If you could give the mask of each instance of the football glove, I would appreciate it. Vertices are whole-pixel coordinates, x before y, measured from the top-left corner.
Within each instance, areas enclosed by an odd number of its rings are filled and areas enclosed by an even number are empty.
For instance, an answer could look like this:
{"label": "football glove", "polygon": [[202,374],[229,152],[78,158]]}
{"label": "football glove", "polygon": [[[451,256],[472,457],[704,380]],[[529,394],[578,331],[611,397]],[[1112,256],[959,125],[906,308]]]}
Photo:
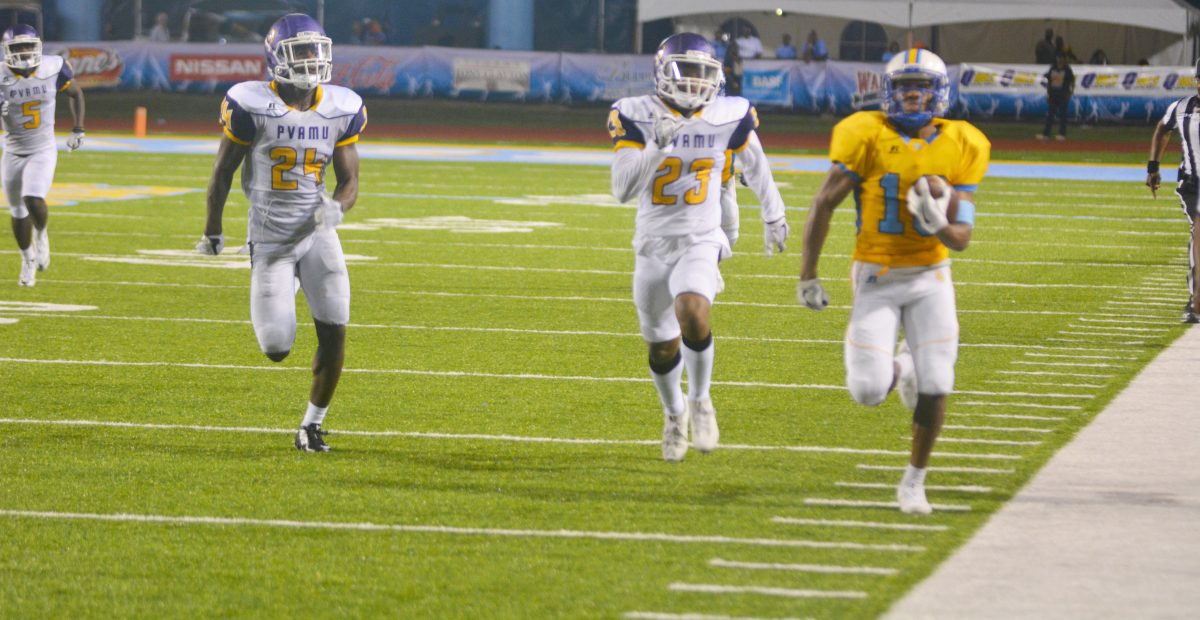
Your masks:
{"label": "football glove", "polygon": [[82,128],[74,128],[71,135],[66,141],[66,145],[70,151],[78,150],[82,144],[85,133]]}
{"label": "football glove", "polygon": [[321,192],[320,194],[321,204],[314,215],[314,218],[318,229],[324,230],[336,228],[344,219],[344,213],[342,209],[341,203],[335,200],[328,194]]}
{"label": "football glove", "polygon": [[654,123],[654,140],[660,150],[669,146],[684,123],[684,119],[675,115],[669,111],[664,110],[655,116]]}
{"label": "football glove", "polygon": [[197,243],[195,248],[198,253],[204,255],[220,255],[224,247],[224,233],[215,235],[204,235]]}
{"label": "football glove", "polygon": [[804,280],[800,280],[797,286],[797,298],[800,303],[813,310],[820,311],[826,308],[829,304],[829,297],[820,282],[819,278]]}
{"label": "football glove", "polygon": [[941,198],[935,198],[931,196],[927,179],[923,177],[913,183],[907,194],[907,209],[917,222],[926,232],[935,233],[948,226],[947,211],[950,202],[953,189],[947,186]]}
{"label": "football glove", "polygon": [[3,102],[0,102],[0,116],[7,116],[9,109],[10,105],[8,101],[4,100]]}
{"label": "football glove", "polygon": [[786,248],[786,240],[788,236],[789,229],[786,218],[782,217],[772,222],[765,222],[763,231],[764,243],[764,251],[766,256],[771,257],[776,251],[782,253]]}

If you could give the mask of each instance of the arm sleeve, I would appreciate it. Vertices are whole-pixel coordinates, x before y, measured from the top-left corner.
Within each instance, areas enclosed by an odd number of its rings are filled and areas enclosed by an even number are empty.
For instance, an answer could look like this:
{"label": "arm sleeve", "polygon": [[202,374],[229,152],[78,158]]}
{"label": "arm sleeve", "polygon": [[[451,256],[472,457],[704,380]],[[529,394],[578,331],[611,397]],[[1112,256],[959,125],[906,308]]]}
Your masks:
{"label": "arm sleeve", "polygon": [[654,144],[650,143],[643,148],[618,148],[614,154],[611,177],[611,185],[613,196],[620,202],[624,203],[641,194],[646,188],[652,177],[667,155]]}
{"label": "arm sleeve", "polygon": [[1163,125],[1164,129],[1173,130],[1176,125],[1176,110],[1177,108],[1183,100],[1177,100],[1168,106],[1160,122]]}
{"label": "arm sleeve", "polygon": [[254,139],[257,129],[252,115],[243,109],[235,100],[226,96],[222,103],[220,118],[220,122],[226,136],[236,143],[244,146],[249,145]]}
{"label": "arm sleeve", "polygon": [[729,148],[739,154],[747,146],[749,137],[759,125],[759,122],[756,109],[751,104],[746,114],[739,123],[731,136],[729,143]]}
{"label": "arm sleeve", "polygon": [[779,191],[774,181],[766,156],[756,132],[750,131],[744,149],[739,155],[744,176],[749,186],[758,198],[761,206],[762,217],[764,222],[774,222],[785,216],[785,207]]}
{"label": "arm sleeve", "polygon": [[339,137],[334,147],[338,147],[357,142],[368,121],[366,108],[364,104],[354,116],[346,129]]}
{"label": "arm sleeve", "polygon": [[70,63],[64,60],[56,79],[56,89],[60,92],[69,86],[69,85],[73,79],[73,69],[70,64]]}
{"label": "arm sleeve", "polygon": [[608,118],[607,127],[615,150],[627,147],[635,147],[640,148],[646,144],[645,137],[634,121],[626,117],[614,106],[610,111]]}

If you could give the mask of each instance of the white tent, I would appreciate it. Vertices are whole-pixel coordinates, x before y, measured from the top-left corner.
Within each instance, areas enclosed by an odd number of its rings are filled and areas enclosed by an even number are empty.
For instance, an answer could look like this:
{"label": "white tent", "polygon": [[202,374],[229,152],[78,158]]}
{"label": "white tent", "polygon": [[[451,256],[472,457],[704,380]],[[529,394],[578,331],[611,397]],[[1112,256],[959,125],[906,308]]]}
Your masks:
{"label": "white tent", "polygon": [[778,9],[788,12],[867,20],[894,26],[915,27],[985,21],[1050,19],[1092,21],[1142,27],[1184,35],[1187,29],[1188,13],[1183,4],[1174,0],[845,0],[739,0],[735,10],[730,0],[638,0],[638,22],[645,22],[658,19],[700,14],[730,12],[772,12]]}

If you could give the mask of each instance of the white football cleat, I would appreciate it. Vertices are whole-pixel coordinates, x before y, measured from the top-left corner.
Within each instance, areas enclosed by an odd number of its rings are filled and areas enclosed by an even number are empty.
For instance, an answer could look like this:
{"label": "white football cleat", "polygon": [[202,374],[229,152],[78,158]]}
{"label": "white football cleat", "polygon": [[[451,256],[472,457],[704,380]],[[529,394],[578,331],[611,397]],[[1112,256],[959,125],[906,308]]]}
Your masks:
{"label": "white football cleat", "polygon": [[923,484],[914,483],[906,481],[902,481],[897,490],[897,498],[901,512],[907,514],[927,515],[932,513],[932,507],[927,501]]}
{"label": "white football cleat", "polygon": [[915,411],[918,400],[918,387],[914,361],[906,340],[901,340],[896,356],[894,359],[899,369],[899,373],[896,383],[896,389],[903,405],[910,411]]}
{"label": "white football cleat", "polygon": [[28,259],[22,258],[21,263],[21,267],[19,279],[19,286],[24,287],[31,287],[35,286],[36,280],[36,273],[37,269],[35,259]]}
{"label": "white football cleat", "polygon": [[688,450],[688,439],[687,435],[688,425],[688,409],[686,406],[684,410],[678,414],[664,413],[664,419],[662,450],[663,460],[670,462],[679,462],[683,460]]}
{"label": "white football cleat", "polygon": [[34,234],[35,258],[38,271],[43,271],[47,269],[50,263],[50,253],[47,228],[44,228],[39,231],[35,227]]}
{"label": "white football cleat", "polygon": [[693,446],[702,453],[709,453],[717,447],[719,439],[719,431],[715,410],[710,399],[705,399],[698,401],[688,400],[687,405],[691,419],[692,441]]}

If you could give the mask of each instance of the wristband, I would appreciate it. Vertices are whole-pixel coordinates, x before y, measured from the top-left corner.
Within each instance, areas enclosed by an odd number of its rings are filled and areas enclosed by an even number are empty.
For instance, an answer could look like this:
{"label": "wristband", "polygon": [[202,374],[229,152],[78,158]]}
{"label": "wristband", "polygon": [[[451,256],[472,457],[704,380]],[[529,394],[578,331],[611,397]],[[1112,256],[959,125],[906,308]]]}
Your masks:
{"label": "wristband", "polygon": [[1160,162],[1156,160],[1149,160],[1147,163],[1147,173],[1150,174],[1158,173],[1160,169]]}

